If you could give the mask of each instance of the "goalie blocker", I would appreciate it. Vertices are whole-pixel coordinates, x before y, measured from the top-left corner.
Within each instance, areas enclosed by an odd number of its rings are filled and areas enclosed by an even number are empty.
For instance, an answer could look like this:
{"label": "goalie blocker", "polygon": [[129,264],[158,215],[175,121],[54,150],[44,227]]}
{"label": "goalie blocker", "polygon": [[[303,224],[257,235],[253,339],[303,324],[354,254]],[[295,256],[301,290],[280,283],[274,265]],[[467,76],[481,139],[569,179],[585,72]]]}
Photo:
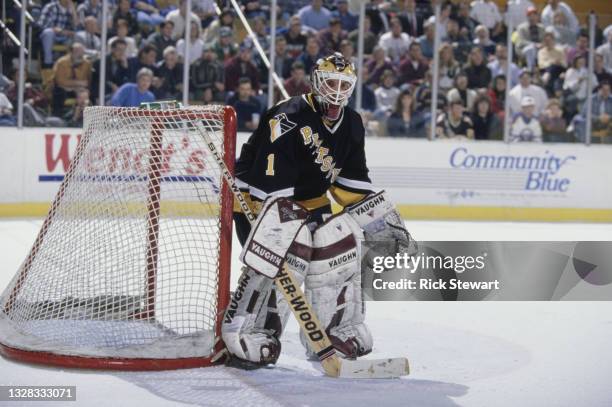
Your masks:
{"label": "goalie blocker", "polygon": [[[371,352],[373,342],[371,334],[365,323],[365,305],[362,301],[359,240],[392,240],[398,249],[405,250],[411,247],[412,241],[399,215],[383,191],[369,196],[341,213],[330,218],[312,230],[305,227],[308,212],[290,199],[280,198],[267,200],[245,243],[241,258],[245,264],[239,285],[226,312],[222,329],[224,341],[231,355],[229,364],[245,368],[254,368],[276,362],[280,354],[280,338],[290,312],[289,306],[273,283],[284,259],[290,271],[300,283],[305,282],[305,294],[336,350],[346,358],[353,359]],[[310,357],[317,358],[316,352],[309,348],[308,341],[302,332],[302,341]]]}

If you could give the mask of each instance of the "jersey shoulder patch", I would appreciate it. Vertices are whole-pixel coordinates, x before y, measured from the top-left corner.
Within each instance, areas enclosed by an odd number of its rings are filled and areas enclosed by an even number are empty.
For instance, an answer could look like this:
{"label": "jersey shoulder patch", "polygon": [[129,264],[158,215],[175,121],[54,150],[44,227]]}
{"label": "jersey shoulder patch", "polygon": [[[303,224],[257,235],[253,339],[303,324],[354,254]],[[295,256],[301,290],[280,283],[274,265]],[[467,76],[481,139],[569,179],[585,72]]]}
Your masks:
{"label": "jersey shoulder patch", "polygon": [[269,119],[268,122],[270,129],[270,142],[272,143],[295,128],[297,127],[297,123],[289,119],[286,113],[278,113]]}
{"label": "jersey shoulder patch", "polygon": [[272,143],[284,135],[290,132],[297,127],[298,118],[303,120],[305,109],[311,109],[301,96],[294,96],[279,103],[270,109],[266,115],[270,131],[270,142]]}

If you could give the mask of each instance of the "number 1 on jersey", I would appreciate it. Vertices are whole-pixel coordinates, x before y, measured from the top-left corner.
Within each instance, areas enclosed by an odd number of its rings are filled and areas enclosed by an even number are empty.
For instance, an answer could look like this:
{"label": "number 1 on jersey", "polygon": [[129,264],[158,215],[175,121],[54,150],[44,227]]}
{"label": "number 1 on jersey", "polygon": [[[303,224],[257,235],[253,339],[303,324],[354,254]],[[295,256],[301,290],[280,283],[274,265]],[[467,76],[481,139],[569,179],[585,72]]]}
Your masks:
{"label": "number 1 on jersey", "polygon": [[267,157],[267,166],[266,173],[265,171],[266,176],[273,176],[275,175],[274,166],[274,154],[269,154]]}

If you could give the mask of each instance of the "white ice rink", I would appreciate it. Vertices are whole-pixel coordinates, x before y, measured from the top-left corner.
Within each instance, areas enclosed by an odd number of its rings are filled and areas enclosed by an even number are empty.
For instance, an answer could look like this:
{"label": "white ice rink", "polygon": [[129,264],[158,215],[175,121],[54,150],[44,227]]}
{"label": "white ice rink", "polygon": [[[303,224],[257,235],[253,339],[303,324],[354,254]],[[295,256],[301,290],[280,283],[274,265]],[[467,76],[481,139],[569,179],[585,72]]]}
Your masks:
{"label": "white ice rink", "polygon": [[[277,367],[248,372],[222,367],[163,372],[118,373],[66,370],[37,367],[15,363],[0,358],[0,385],[77,385],[77,402],[68,406],[160,406],[183,405],[216,406],[376,406],[612,406],[612,302],[369,302],[367,319],[376,340],[372,358],[405,355],[411,360],[412,375],[404,379],[369,381],[341,380],[324,377],[318,365],[305,359],[299,340],[297,324],[292,320],[283,338],[283,351]],[[431,222],[408,222],[409,229],[418,240],[612,240],[612,224],[578,224]],[[0,221],[0,290],[5,287],[25,256],[42,222],[38,220]],[[232,284],[237,280],[237,266],[234,260]],[[46,405],[39,402],[31,402],[35,406]],[[15,407],[16,403],[0,402]]]}

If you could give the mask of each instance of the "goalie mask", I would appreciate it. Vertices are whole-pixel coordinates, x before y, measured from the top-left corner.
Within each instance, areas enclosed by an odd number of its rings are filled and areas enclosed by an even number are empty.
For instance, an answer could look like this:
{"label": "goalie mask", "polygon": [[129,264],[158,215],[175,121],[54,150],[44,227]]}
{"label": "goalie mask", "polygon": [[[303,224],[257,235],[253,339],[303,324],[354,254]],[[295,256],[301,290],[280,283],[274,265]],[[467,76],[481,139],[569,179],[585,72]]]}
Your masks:
{"label": "goalie mask", "polygon": [[353,91],[357,80],[354,65],[337,52],[329,56],[318,60],[311,74],[311,80],[312,86],[315,96],[321,107],[324,118],[333,121],[337,120]]}

